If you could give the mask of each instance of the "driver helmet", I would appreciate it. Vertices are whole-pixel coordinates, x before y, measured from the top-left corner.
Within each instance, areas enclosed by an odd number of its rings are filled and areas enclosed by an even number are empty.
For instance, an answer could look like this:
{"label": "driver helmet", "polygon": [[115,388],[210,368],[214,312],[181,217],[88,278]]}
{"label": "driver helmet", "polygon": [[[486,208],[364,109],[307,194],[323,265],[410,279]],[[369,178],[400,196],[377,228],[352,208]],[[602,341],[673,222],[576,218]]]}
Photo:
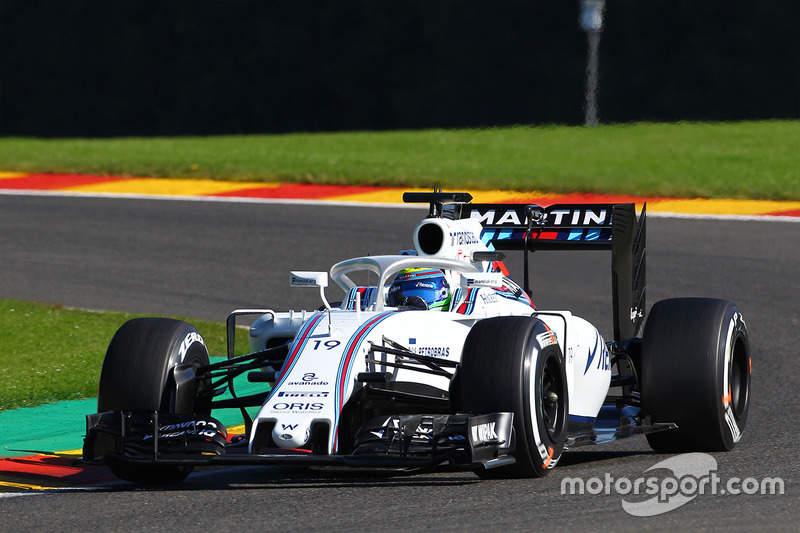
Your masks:
{"label": "driver helmet", "polygon": [[389,289],[387,303],[391,307],[406,306],[423,309],[447,311],[450,305],[451,297],[448,283],[442,271],[438,269],[420,268],[411,268],[400,271],[395,277]]}

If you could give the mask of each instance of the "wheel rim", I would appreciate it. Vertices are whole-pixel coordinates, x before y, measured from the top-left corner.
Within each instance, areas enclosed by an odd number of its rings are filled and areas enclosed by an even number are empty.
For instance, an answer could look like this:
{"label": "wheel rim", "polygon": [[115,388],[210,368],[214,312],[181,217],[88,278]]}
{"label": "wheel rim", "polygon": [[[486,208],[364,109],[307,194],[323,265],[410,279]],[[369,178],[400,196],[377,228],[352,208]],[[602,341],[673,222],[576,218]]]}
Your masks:
{"label": "wheel rim", "polygon": [[554,437],[560,430],[563,425],[563,406],[564,398],[566,393],[558,362],[556,358],[551,356],[547,360],[543,368],[541,381],[539,391],[542,420],[545,428],[552,440],[556,440]]}
{"label": "wheel rim", "polygon": [[730,398],[730,405],[737,420],[741,419],[745,412],[748,398],[749,368],[746,352],[739,341],[733,346],[733,353],[728,370],[728,378]]}

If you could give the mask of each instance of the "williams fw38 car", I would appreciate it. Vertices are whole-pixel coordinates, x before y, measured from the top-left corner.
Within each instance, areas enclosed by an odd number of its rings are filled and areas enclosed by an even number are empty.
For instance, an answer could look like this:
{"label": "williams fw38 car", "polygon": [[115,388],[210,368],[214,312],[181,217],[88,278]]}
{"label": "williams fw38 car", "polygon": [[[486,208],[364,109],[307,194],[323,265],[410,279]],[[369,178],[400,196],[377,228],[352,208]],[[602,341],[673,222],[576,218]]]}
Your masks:
{"label": "williams fw38 car", "polygon": [[[405,193],[403,201],[430,204],[429,214],[413,230],[414,249],[394,255],[360,257],[336,263],[329,272],[291,271],[290,286],[319,288],[322,306],[313,311],[235,310],[228,317],[228,358],[212,363],[200,332],[186,322],[163,318],[140,318],[125,323],[112,339],[102,366],[97,413],[88,416],[83,462],[108,465],[119,478],[142,483],[177,483],[195,466],[252,464],[385,469],[389,472],[441,469],[473,471],[482,477],[537,477],[547,475],[565,451],[640,434],[659,452],[731,450],[741,438],[749,411],[750,351],[744,318],[732,302],[703,298],[679,298],[656,302],[645,321],[645,209],[637,215],[634,204],[552,205],[476,204],[468,193]],[[531,251],[595,249],[611,251],[613,340],[606,341],[592,324],[568,311],[536,309],[528,287],[528,258]],[[244,434],[230,436],[214,411],[233,408],[242,410]],[[250,314],[249,355],[236,355],[234,349],[238,318]],[[522,287],[510,279],[503,260],[510,250],[522,255],[525,278]],[[261,387],[260,392],[237,395],[233,382],[238,376]],[[330,279],[341,291],[341,303],[330,304],[325,291]]]}

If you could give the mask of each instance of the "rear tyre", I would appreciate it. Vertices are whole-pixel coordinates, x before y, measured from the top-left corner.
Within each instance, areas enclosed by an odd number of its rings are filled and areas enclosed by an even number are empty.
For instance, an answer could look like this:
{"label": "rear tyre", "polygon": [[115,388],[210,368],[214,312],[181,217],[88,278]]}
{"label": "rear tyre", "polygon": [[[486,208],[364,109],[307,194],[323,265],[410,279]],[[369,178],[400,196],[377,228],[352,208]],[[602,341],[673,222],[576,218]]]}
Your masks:
{"label": "rear tyre", "polygon": [[553,334],[541,320],[527,317],[498,317],[481,320],[473,326],[465,342],[456,397],[458,411],[479,414],[498,412],[510,412],[514,414],[513,429],[515,465],[477,472],[480,477],[543,477],[557,463],[563,450],[567,434],[568,396],[564,359]]}
{"label": "rear tyre", "polygon": [[647,440],[654,450],[663,453],[673,453],[695,451],[730,451],[740,439],[747,420],[750,399],[751,363],[748,336],[742,315],[734,304],[723,300],[699,298],[679,298],[656,302],[651,310],[643,333],[641,398],[643,415],[650,416],[652,423],[675,422],[679,429],[647,434]]}
{"label": "rear tyre", "polygon": [[[171,369],[180,364],[190,364],[195,367],[209,364],[208,352],[202,338],[194,327],[183,321],[164,318],[141,318],[128,321],[115,334],[107,350],[101,373],[98,396],[98,412],[113,411],[156,411],[167,414],[210,414],[210,406],[198,405],[194,398],[179,398]],[[117,462],[108,465],[117,477],[132,482],[152,484],[167,484],[181,482],[191,471],[192,467],[152,465],[133,465]]]}

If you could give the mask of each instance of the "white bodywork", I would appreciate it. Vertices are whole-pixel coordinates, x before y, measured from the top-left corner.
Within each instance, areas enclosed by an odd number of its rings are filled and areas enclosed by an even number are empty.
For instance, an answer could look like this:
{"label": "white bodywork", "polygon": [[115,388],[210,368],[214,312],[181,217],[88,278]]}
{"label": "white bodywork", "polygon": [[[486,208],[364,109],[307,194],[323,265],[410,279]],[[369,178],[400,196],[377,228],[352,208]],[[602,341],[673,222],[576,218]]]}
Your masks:
{"label": "white bodywork", "polygon": [[[569,397],[569,418],[581,421],[595,420],[607,394],[611,376],[608,351],[601,335],[590,323],[565,311],[547,312],[535,310],[525,298],[501,288],[502,275],[494,272],[491,262],[472,261],[473,253],[490,251],[480,240],[481,225],[475,220],[426,219],[415,228],[414,240],[418,255],[393,255],[355,258],[332,266],[330,277],[347,295],[340,307],[330,308],[323,291],[327,281],[326,273],[294,272],[292,285],[320,287],[326,310],[314,312],[265,313],[250,328],[250,342],[252,351],[264,349],[270,339],[292,339],[285,365],[276,376],[272,392],[257,414],[250,437],[250,453],[259,453],[252,448],[260,427],[271,427],[272,439],[278,447],[292,449],[307,445],[314,423],[325,423],[330,430],[328,454],[337,454],[339,418],[343,407],[354,392],[364,385],[355,378],[362,372],[390,372],[392,381],[409,381],[431,385],[446,394],[449,389],[449,378],[367,362],[368,354],[372,345],[383,346],[388,341],[415,353],[456,362],[460,361],[465,339],[475,321],[494,316],[535,316],[543,320],[554,333],[565,357]],[[453,293],[449,312],[392,308],[385,303],[386,289],[398,271],[411,267],[440,268],[446,274]],[[434,253],[425,253],[418,237],[420,227],[437,225],[443,234],[442,246]],[[360,288],[351,279],[351,273],[366,270],[379,277],[375,288]],[[374,352],[371,358],[393,362],[396,356]],[[405,360],[406,365],[419,364]]]}

